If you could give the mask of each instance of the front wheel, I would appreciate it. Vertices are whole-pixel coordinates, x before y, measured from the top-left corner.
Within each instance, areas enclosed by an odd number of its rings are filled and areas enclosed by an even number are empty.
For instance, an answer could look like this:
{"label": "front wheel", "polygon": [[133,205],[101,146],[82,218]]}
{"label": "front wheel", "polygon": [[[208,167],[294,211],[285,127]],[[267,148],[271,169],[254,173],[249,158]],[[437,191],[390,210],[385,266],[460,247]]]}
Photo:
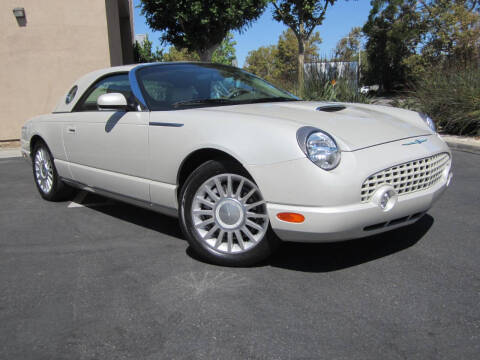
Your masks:
{"label": "front wheel", "polygon": [[180,197],[181,202],[179,211],[182,229],[194,251],[204,259],[212,263],[229,266],[247,266],[255,264],[267,258],[273,251],[278,244],[278,240],[270,229],[266,205],[259,189],[241,166],[230,162],[208,161],[195,170],[189,177],[182,189]]}
{"label": "front wheel", "polygon": [[64,183],[60,178],[58,174],[51,154],[47,146],[42,141],[41,143],[36,144],[33,151],[33,174],[36,186],[40,194],[45,200],[54,201],[63,200],[72,194],[73,189]]}

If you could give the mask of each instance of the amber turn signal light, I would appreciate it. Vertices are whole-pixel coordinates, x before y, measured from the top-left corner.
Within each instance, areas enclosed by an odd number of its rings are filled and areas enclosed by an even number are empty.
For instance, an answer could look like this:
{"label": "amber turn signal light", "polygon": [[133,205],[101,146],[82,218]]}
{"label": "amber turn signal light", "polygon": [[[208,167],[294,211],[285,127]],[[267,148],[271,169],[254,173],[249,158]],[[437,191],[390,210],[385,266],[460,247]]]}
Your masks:
{"label": "amber turn signal light", "polygon": [[280,220],[293,223],[300,223],[304,222],[305,218],[303,215],[297,213],[293,213],[287,212],[285,213],[278,213],[277,216]]}

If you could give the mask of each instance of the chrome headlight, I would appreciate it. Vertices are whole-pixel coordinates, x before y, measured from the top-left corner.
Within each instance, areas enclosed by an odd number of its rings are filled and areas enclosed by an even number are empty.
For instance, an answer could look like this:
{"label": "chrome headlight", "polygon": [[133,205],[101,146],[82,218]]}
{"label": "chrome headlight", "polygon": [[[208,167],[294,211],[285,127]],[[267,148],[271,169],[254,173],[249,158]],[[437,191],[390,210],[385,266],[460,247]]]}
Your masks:
{"label": "chrome headlight", "polygon": [[300,147],[311,161],[324,170],[331,170],[338,166],[341,158],[341,153],[334,139],[328,134],[318,129],[311,127],[302,127],[297,132],[297,140]]}
{"label": "chrome headlight", "polygon": [[434,122],[429,116],[425,114],[421,114],[421,116],[423,120],[429,127],[433,132],[436,132],[436,127]]}

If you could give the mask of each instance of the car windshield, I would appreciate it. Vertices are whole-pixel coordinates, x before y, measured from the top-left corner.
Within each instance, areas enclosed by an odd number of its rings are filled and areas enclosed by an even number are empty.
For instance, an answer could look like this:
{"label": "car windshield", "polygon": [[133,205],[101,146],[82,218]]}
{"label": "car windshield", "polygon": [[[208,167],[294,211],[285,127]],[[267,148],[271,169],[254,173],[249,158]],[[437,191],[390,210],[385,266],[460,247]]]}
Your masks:
{"label": "car windshield", "polygon": [[263,102],[296,101],[300,99],[286,91],[282,90],[259,78],[240,69],[217,64],[183,63],[185,64],[162,64],[143,67],[137,71],[137,79],[150,111],[165,110],[186,109],[199,107],[233,105]]}

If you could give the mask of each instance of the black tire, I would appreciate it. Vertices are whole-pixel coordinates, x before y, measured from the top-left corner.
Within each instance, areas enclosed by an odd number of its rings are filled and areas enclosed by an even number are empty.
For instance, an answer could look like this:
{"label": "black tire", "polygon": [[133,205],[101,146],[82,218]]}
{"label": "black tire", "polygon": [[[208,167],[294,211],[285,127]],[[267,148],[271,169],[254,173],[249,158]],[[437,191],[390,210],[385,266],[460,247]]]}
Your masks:
{"label": "black tire", "polygon": [[241,253],[231,253],[219,251],[210,246],[203,240],[195,229],[191,212],[194,197],[199,187],[212,177],[223,174],[234,174],[242,176],[248,179],[254,183],[248,173],[239,165],[230,161],[219,161],[211,160],[203,164],[191,173],[187,179],[181,190],[179,198],[179,217],[182,230],[188,241],[193,251],[203,260],[217,265],[238,267],[243,266],[251,266],[260,263],[271,255],[278,246],[280,241],[273,232],[269,224],[265,236],[251,248]]}
{"label": "black tire", "polygon": [[[32,154],[32,168],[34,180],[36,186],[42,198],[49,201],[61,201],[66,199],[72,196],[74,189],[63,182],[60,178],[57,171],[54,163],[54,159],[50,151],[45,143],[39,140],[34,146]],[[38,152],[42,152],[42,154],[51,165],[49,174],[50,173],[52,177],[51,185],[49,190],[43,189],[40,184],[39,177],[41,176],[36,170],[36,160]]]}

